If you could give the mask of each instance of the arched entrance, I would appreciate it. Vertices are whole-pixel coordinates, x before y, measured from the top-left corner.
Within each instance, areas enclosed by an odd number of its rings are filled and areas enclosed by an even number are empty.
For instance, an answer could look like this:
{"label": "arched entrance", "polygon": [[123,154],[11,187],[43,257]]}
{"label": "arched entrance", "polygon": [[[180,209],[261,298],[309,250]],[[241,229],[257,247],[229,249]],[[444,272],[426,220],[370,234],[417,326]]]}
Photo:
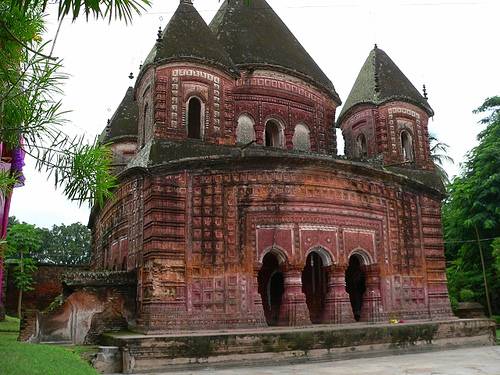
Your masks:
{"label": "arched entrance", "polygon": [[264,256],[262,263],[262,267],[258,275],[258,290],[261,296],[264,313],[267,323],[270,326],[278,325],[279,321],[279,316],[284,289],[284,279],[280,261],[274,252],[270,252]]}
{"label": "arched entrance", "polygon": [[322,323],[323,312],[325,305],[325,298],[328,291],[328,274],[326,270],[327,265],[320,253],[316,251],[311,251],[306,259],[306,263],[302,272],[302,290],[306,297],[306,301],[310,316],[311,322],[314,324]]}
{"label": "arched entrance", "polygon": [[362,267],[363,263],[361,256],[357,254],[352,254],[349,259],[349,265],[345,274],[346,290],[349,295],[352,310],[355,320],[359,321],[361,317],[362,306],[363,302],[363,296],[366,290],[366,277],[365,272]]}

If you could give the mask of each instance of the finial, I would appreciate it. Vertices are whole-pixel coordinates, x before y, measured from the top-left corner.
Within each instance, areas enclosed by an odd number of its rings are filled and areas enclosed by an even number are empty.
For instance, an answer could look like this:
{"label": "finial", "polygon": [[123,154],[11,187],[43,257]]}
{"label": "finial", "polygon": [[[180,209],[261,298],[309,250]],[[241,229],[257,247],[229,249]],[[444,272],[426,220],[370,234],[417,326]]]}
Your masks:
{"label": "finial", "polygon": [[128,77],[128,78],[132,80],[133,78],[134,80],[134,76],[132,72],[131,72]]}
{"label": "finial", "polygon": [[378,47],[376,43],[374,45],[374,49],[378,49]]}
{"label": "finial", "polygon": [[162,30],[160,26],[158,29],[156,42],[161,42],[162,38]]}
{"label": "finial", "polygon": [[192,1],[193,0],[180,0],[180,4],[187,4],[191,5],[193,4]]}
{"label": "finial", "polygon": [[426,86],[427,85],[423,84],[423,95],[426,100],[428,99],[427,91]]}

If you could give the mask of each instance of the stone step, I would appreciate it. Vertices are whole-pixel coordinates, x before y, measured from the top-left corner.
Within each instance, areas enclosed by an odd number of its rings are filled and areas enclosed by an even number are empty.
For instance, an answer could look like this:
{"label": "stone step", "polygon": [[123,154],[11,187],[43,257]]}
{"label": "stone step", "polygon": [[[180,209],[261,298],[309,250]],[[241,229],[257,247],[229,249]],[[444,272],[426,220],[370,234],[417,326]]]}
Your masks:
{"label": "stone step", "polygon": [[108,356],[116,362],[115,371],[123,364],[122,372],[131,373],[183,370],[181,369],[199,370],[205,366],[249,365],[286,362],[318,360],[330,360],[404,353],[415,351],[439,350],[452,348],[495,344],[495,323],[487,319],[455,319],[447,321],[425,321],[395,324],[351,324],[346,327],[337,325],[313,327],[249,330],[208,332],[198,332],[146,335],[125,332],[104,334],[101,338],[102,344],[120,348],[119,355]]}

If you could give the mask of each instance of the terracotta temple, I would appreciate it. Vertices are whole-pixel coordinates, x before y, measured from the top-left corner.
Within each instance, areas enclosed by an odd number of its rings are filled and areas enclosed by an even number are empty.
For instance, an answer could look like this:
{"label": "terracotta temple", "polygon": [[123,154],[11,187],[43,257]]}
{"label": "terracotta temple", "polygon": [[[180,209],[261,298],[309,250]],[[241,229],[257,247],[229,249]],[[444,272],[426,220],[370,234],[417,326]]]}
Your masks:
{"label": "terracotta temple", "polygon": [[[447,289],[440,209],[444,190],[430,156],[428,118],[434,115],[425,95],[419,92],[384,51],[375,46],[366,60],[340,114],[336,115],[341,101],[332,83],[265,0],[226,0],[208,26],[189,0],[181,0],[177,10],[144,61],[134,87],[130,88],[100,138],[114,150],[114,170],[120,181],[114,198],[92,210],[89,224],[93,234],[92,270],[96,272],[128,271],[132,278],[135,305],[129,314],[138,331],[149,332],[330,324],[383,321],[390,319],[440,319],[452,316]],[[337,156],[336,128],[340,128],[345,142],[345,156]]]}

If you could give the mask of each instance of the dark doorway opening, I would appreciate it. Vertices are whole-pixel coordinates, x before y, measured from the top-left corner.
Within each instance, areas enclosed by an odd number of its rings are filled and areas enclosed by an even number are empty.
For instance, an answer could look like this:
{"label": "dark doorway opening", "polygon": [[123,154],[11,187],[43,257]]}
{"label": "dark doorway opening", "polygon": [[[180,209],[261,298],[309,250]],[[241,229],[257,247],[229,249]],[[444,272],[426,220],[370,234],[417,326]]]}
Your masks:
{"label": "dark doorway opening", "polygon": [[197,98],[194,97],[189,100],[188,105],[188,110],[187,114],[188,120],[188,138],[197,139],[201,139],[201,101]]}
{"label": "dark doorway opening", "polygon": [[265,316],[268,326],[274,326],[279,324],[279,316],[284,290],[284,280],[279,261],[275,254],[267,253],[263,260],[263,264],[258,276],[258,290],[261,296]]}
{"label": "dark doorway opening", "polygon": [[349,295],[351,305],[354,317],[357,322],[361,319],[361,313],[363,301],[363,296],[366,290],[366,279],[364,270],[362,268],[362,263],[360,257],[356,255],[352,255],[349,259],[349,265],[346,271],[345,276],[346,286],[346,290]]}
{"label": "dark doorway opening", "polygon": [[314,324],[318,324],[322,323],[322,318],[327,290],[328,276],[321,257],[317,252],[313,251],[307,257],[305,266],[302,273],[302,288],[306,297],[306,301],[309,311],[311,322]]}

